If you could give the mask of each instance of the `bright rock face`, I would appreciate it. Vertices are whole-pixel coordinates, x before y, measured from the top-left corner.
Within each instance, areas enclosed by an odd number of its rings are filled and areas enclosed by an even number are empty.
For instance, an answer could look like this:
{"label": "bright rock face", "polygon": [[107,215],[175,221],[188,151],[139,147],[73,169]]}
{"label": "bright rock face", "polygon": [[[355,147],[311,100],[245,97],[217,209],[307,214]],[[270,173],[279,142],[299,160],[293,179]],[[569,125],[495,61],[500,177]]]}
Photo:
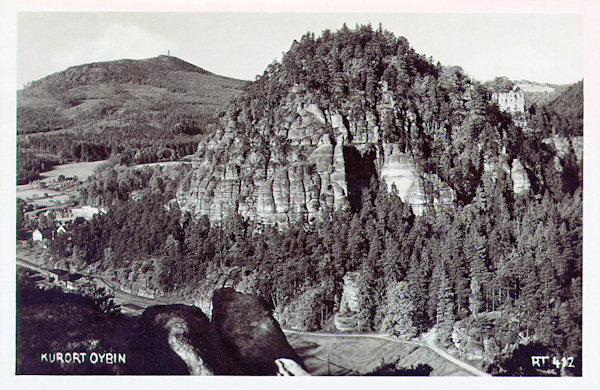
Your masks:
{"label": "bright rock face", "polygon": [[[390,192],[395,188],[398,195],[404,202],[410,205],[416,215],[422,215],[428,205],[452,205],[456,199],[456,194],[448,185],[443,182],[434,174],[421,174],[417,171],[417,167],[413,159],[406,154],[400,152],[397,145],[384,144],[383,148],[384,154],[384,160],[381,170],[381,177],[385,182]],[[430,191],[425,191],[427,187]]]}
{"label": "bright rock face", "polygon": [[359,312],[359,289],[357,280],[359,276],[359,272],[350,272],[343,277],[344,283],[341,303],[340,306],[340,312],[345,313],[349,311],[352,312]]}
{"label": "bright rock face", "polygon": [[335,314],[334,321],[335,327],[340,331],[353,331],[358,327],[357,314],[360,308],[359,301],[359,291],[358,280],[360,273],[358,272],[350,272],[343,276],[344,283],[341,301],[338,313]]}
{"label": "bright rock face", "polygon": [[526,170],[518,159],[514,159],[512,163],[511,175],[511,179],[513,183],[513,192],[516,194],[523,194],[528,192],[531,186]]}
{"label": "bright rock face", "polygon": [[569,139],[561,136],[554,136],[541,141],[546,144],[552,145],[555,149],[559,158],[562,158],[571,150],[571,146],[569,142]]}

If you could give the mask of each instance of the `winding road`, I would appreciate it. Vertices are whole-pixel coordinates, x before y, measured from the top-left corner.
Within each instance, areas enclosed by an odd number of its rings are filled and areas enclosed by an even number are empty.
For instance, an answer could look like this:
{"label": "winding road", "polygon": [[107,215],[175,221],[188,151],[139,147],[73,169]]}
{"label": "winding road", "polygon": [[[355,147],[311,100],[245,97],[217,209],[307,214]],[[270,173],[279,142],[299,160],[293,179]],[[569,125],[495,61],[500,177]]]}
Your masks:
{"label": "winding road", "polygon": [[482,371],[471,365],[454,357],[447,352],[440,348],[436,345],[435,341],[437,334],[435,331],[430,331],[424,338],[426,342],[426,346],[439,355],[449,361],[476,376],[487,377],[491,377],[491,375]]}

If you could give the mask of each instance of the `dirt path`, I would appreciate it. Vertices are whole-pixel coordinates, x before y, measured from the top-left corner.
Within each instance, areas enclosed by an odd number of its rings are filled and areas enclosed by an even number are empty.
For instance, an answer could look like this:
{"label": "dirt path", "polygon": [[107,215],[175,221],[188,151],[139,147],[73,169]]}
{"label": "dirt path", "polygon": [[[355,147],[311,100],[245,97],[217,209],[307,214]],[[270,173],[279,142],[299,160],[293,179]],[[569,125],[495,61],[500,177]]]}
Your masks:
{"label": "dirt path", "polygon": [[491,377],[491,375],[480,370],[471,365],[456,358],[451,355],[436,345],[435,341],[437,334],[435,330],[428,333],[424,338],[428,347],[442,357],[472,374],[476,376]]}

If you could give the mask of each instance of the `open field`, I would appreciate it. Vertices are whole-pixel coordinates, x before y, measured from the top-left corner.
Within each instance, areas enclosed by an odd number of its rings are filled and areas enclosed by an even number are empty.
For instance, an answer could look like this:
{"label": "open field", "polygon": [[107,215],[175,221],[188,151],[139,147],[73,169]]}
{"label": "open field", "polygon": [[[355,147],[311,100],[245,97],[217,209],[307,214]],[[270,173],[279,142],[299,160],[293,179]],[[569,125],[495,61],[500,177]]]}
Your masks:
{"label": "open field", "polygon": [[395,342],[374,336],[348,335],[326,335],[298,333],[288,333],[286,336],[290,344],[303,359],[309,373],[313,375],[359,375],[368,373],[385,363],[399,362],[399,366],[406,368],[415,367],[419,364],[426,364],[432,367],[431,376],[469,376],[470,374],[437,354],[427,347],[408,342]]}
{"label": "open field", "polygon": [[70,196],[75,194],[75,191],[56,190],[51,188],[41,188],[29,184],[17,186],[17,198],[20,198],[36,206],[40,207],[55,206],[66,202],[70,200]]}
{"label": "open field", "polygon": [[41,173],[42,179],[33,183],[17,185],[17,197],[22,199],[38,207],[51,207],[67,203],[77,196],[78,186],[77,181],[68,180],[58,184],[57,178],[62,175],[66,178],[72,178],[76,177],[80,181],[85,181],[101,165],[107,161],[103,161],[83,162],[66,164],[55,166],[52,170]]}
{"label": "open field", "polygon": [[85,181],[88,177],[94,173],[97,168],[106,162],[106,160],[101,161],[85,162],[72,163],[55,166],[51,171],[44,172],[39,175],[45,179],[52,178],[56,178],[61,175],[63,175],[67,178],[76,176],[80,180]]}

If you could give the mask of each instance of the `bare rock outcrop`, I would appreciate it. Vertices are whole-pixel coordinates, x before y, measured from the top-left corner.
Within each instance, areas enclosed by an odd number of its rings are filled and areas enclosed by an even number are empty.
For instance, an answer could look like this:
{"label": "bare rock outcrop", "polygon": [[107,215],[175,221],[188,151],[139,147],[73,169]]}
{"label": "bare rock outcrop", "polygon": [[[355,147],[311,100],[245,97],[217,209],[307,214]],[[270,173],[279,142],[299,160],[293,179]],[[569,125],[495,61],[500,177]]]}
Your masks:
{"label": "bare rock outcrop", "polygon": [[417,166],[412,158],[405,153],[400,152],[398,145],[394,144],[383,144],[383,163],[381,169],[381,177],[385,182],[390,192],[395,188],[397,195],[406,203],[410,205],[416,215],[422,215],[428,205],[450,205],[454,203],[456,199],[455,191],[445,183],[436,175],[419,172]]}
{"label": "bare rock outcrop", "polygon": [[232,375],[241,373],[240,369],[235,361],[229,356],[219,335],[211,327],[208,319],[201,310],[193,306],[181,305],[160,305],[150,307],[143,312],[142,319],[149,336],[147,343],[148,350],[147,355],[155,357],[145,368],[150,373],[161,374],[179,372],[175,369],[183,361],[187,367],[188,374],[195,375]]}
{"label": "bare rock outcrop", "polygon": [[563,158],[570,150],[571,146],[568,138],[561,136],[553,136],[553,137],[542,140],[542,142],[553,146],[555,149],[559,158]]}
{"label": "bare rock outcrop", "polygon": [[359,305],[359,288],[358,284],[359,272],[348,272],[343,278],[344,282],[342,296],[338,313],[335,314],[334,321],[335,327],[340,331],[351,331],[356,330],[358,323],[356,316],[360,308]]}
{"label": "bare rock outcrop", "polygon": [[527,172],[521,163],[517,158],[512,161],[511,175],[511,179],[513,183],[513,192],[518,195],[527,193],[530,189],[531,185]]}
{"label": "bare rock outcrop", "polygon": [[226,349],[240,366],[245,375],[278,375],[283,366],[291,367],[288,360],[295,363],[294,368],[286,370],[289,374],[299,367],[304,371],[304,366],[302,361],[287,341],[286,337],[264,302],[258,296],[239,293],[229,288],[224,288],[216,291],[213,297],[213,309],[211,326],[215,329],[224,343]]}
{"label": "bare rock outcrop", "polygon": [[358,283],[359,272],[350,272],[343,276],[343,280],[344,282],[342,295],[339,312],[344,313],[349,312],[358,312],[359,308],[359,298],[358,294],[359,290]]}

